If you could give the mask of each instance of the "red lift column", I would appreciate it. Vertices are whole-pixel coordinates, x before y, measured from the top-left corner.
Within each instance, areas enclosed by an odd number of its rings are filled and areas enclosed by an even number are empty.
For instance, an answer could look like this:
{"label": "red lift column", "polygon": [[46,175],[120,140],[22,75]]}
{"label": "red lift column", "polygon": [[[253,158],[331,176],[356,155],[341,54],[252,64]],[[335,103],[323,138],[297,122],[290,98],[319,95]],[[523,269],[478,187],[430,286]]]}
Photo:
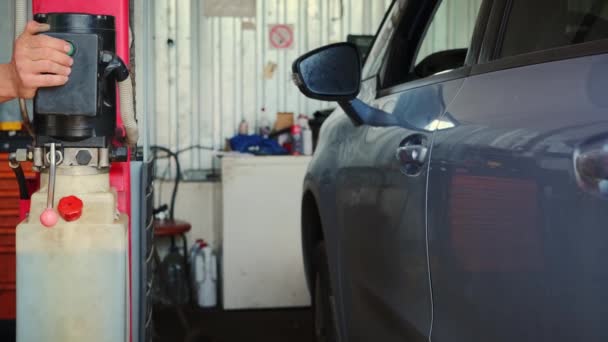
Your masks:
{"label": "red lift column", "polygon": [[[77,13],[103,15],[110,15],[115,17],[116,33],[116,53],[125,63],[129,64],[129,0],[112,0],[94,1],[72,0],[32,0],[32,6],[33,14],[44,13]],[[110,175],[110,183],[117,193],[118,210],[126,214],[131,218],[131,205],[130,166],[129,162],[120,162],[111,164]],[[128,251],[129,265],[131,265],[132,256],[131,245],[131,228],[129,223],[128,242]],[[129,269],[129,286],[128,301],[131,302],[131,273]],[[122,128],[122,122],[119,110],[117,113],[117,125]],[[132,331],[132,310],[129,314],[129,331]],[[132,341],[132,334],[128,339]]]}

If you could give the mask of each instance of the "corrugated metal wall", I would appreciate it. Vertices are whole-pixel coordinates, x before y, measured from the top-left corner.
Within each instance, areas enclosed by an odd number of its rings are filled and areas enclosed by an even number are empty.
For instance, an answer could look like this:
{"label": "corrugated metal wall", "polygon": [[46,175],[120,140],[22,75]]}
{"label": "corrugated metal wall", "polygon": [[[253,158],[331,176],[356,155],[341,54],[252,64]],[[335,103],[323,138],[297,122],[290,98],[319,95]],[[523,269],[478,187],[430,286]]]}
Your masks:
{"label": "corrugated metal wall", "polygon": [[[224,139],[233,135],[242,119],[248,120],[251,130],[263,117],[274,123],[276,112],[289,112],[311,114],[316,110],[331,105],[303,98],[290,80],[290,67],[293,60],[307,51],[326,44],[345,40],[348,34],[371,34],[375,33],[391,0],[257,0],[256,16],[249,18],[221,17],[205,17],[202,0],[155,0],[155,110],[149,117],[150,143],[168,146],[175,150],[194,145],[202,145],[217,148],[223,147]],[[291,24],[295,30],[293,48],[282,50],[271,49],[269,45],[269,27],[273,24]],[[193,150],[179,155],[184,169],[210,168],[212,159],[209,152]],[[264,67],[276,63],[276,70],[265,78]]]}
{"label": "corrugated metal wall", "polygon": [[[371,34],[375,33],[391,0],[256,0],[256,17],[207,17],[203,11],[205,0],[154,0],[154,75],[155,81],[153,110],[148,117],[150,143],[167,146],[175,150],[200,145],[218,149],[223,147],[225,139],[234,135],[241,119],[248,120],[251,131],[263,117],[273,123],[277,112],[290,112],[311,115],[314,111],[333,105],[304,98],[292,84],[290,67],[293,60],[308,50],[333,42],[344,41],[348,34]],[[445,17],[445,24],[432,29],[433,45],[458,46],[469,37],[480,0],[453,0],[443,4],[437,15]],[[269,27],[274,24],[288,24],[294,27],[294,43],[292,48],[285,50],[270,49]],[[183,169],[203,169],[212,167],[211,152],[195,149],[179,155]],[[264,71],[268,65],[276,65],[276,70],[268,75]]]}

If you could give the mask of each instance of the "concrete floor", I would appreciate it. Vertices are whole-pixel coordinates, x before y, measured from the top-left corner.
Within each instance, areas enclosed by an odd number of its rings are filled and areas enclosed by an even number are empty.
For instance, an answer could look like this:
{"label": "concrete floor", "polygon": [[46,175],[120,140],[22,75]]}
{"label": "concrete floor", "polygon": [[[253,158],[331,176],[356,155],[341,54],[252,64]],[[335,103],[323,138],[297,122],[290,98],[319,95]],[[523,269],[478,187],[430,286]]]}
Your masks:
{"label": "concrete floor", "polygon": [[[155,306],[154,317],[156,332],[154,342],[255,342],[313,342],[312,317],[309,309],[268,310],[254,311],[205,311],[192,307],[179,308]],[[14,321],[0,321],[0,342],[15,342],[15,328]]]}
{"label": "concrete floor", "polygon": [[243,311],[205,311],[192,307],[163,307],[157,306],[154,310],[154,321],[157,335],[154,342],[241,342],[245,341],[250,342],[260,341],[267,342],[313,342],[312,314],[309,309],[269,310]]}

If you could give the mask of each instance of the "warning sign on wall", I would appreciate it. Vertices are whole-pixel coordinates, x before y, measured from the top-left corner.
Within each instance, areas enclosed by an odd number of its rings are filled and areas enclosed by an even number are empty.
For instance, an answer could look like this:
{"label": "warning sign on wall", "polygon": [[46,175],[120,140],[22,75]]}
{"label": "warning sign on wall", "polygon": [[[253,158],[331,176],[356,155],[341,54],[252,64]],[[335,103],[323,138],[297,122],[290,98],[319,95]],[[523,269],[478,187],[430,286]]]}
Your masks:
{"label": "warning sign on wall", "polygon": [[273,49],[288,49],[292,47],[294,43],[294,32],[293,25],[287,24],[275,24],[269,26],[269,46]]}

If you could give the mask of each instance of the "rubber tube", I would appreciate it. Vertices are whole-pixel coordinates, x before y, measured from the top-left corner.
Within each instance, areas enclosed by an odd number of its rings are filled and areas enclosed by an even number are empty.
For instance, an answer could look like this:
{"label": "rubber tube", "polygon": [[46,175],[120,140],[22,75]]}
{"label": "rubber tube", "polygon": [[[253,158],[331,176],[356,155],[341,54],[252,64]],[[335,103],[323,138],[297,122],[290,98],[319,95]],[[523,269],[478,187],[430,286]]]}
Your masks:
{"label": "rubber tube", "polygon": [[29,195],[27,185],[26,179],[22,168],[19,164],[17,167],[11,167],[15,175],[18,185],[19,192],[19,196],[21,200],[25,200],[29,199]]}
{"label": "rubber tube", "polygon": [[132,146],[136,146],[139,136],[137,122],[135,118],[133,87],[130,77],[127,77],[124,81],[118,82],[120,101],[120,107],[121,117],[126,133],[127,143]]}

